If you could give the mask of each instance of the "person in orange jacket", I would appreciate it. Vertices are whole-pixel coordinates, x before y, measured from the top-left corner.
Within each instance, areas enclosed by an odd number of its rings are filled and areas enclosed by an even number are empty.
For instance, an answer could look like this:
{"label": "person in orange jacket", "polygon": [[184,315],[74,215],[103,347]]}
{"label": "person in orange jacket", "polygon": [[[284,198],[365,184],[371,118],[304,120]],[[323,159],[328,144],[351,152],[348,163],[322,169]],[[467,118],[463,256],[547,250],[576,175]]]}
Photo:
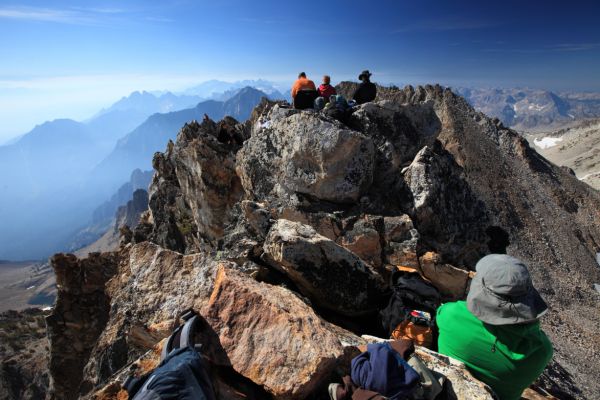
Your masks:
{"label": "person in orange jacket", "polygon": [[313,81],[308,79],[306,76],[305,72],[301,72],[298,76],[298,78],[294,83],[291,90],[291,98],[295,98],[298,92],[302,90],[316,90],[316,87]]}
{"label": "person in orange jacket", "polygon": [[[298,78],[294,83],[291,90],[291,96],[293,100],[294,107],[298,109],[312,108],[314,100],[319,96],[316,90],[316,87],[313,81],[307,78],[305,73],[301,72],[298,77]],[[302,93],[302,95],[297,99],[298,93]]]}

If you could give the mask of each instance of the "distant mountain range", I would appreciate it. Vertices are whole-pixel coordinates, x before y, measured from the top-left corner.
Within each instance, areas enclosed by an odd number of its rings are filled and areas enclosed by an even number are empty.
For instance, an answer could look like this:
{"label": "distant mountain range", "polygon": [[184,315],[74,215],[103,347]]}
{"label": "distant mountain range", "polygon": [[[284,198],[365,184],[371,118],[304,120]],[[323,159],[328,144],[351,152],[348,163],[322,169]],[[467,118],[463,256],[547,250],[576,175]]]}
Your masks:
{"label": "distant mountain range", "polygon": [[252,87],[266,94],[271,98],[283,99],[287,98],[284,92],[288,89],[277,85],[272,82],[261,79],[256,80],[244,80],[233,82],[228,82],[217,80],[210,80],[187,89],[181,94],[188,95],[199,96],[203,98],[223,101],[227,100],[235,94],[239,90],[246,87]]}
{"label": "distant mountain range", "polygon": [[269,97],[264,93],[251,87],[246,87],[238,91],[233,97],[225,101],[210,100],[202,102],[191,108],[164,114],[154,114],[135,129],[119,140],[113,151],[101,162],[96,166],[92,174],[94,184],[108,187],[113,190],[118,185],[127,179],[132,170],[137,169],[147,170],[152,168],[152,158],[155,152],[164,150],[167,142],[175,139],[177,133],[184,123],[194,120],[202,120],[205,114],[216,121],[228,115],[242,121],[248,119],[253,109],[263,97]]}
{"label": "distant mountain range", "polygon": [[518,130],[533,131],[551,130],[559,128],[581,119],[600,117],[600,93],[571,92],[555,93],[550,91],[533,89],[463,88],[456,88],[457,92],[464,97],[478,110],[490,116],[498,118],[506,125]]}
{"label": "distant mountain range", "polygon": [[[76,233],[91,222],[93,210],[109,198],[129,177],[134,168],[151,169],[151,160],[155,151],[163,150],[169,138],[173,138],[184,123],[194,119],[202,119],[205,113],[214,119],[220,119],[227,114],[244,121],[254,107],[266,94],[251,87],[221,95],[229,98],[225,101],[205,100],[193,105],[200,96],[165,93],[158,96],[147,92],[135,92],[95,115],[92,119],[84,122],[62,119],[47,122],[38,126],[9,145],[0,146],[0,222],[0,258],[16,260],[45,258],[55,252],[66,249]],[[165,110],[173,111],[161,114]]]}
{"label": "distant mountain range", "polygon": [[168,92],[158,95],[151,94],[150,92],[144,91],[141,92],[137,91],[132,93],[128,96],[121,99],[106,109],[101,110],[94,118],[113,112],[137,112],[148,116],[158,112],[163,113],[169,112],[191,107],[202,101],[206,100],[210,97],[204,97],[193,95],[178,95]]}

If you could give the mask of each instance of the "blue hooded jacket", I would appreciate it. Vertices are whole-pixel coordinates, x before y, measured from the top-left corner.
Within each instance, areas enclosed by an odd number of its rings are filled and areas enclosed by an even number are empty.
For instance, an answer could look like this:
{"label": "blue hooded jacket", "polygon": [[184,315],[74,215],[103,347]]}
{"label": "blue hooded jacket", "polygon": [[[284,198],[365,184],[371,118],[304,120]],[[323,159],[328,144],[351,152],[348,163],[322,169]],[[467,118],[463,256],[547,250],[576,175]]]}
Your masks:
{"label": "blue hooded jacket", "polygon": [[375,344],[369,344],[366,351],[353,359],[351,365],[351,376],[353,383],[364,389],[376,392],[393,400],[398,400],[406,398],[413,392],[420,380],[418,373],[387,343],[379,343]]}

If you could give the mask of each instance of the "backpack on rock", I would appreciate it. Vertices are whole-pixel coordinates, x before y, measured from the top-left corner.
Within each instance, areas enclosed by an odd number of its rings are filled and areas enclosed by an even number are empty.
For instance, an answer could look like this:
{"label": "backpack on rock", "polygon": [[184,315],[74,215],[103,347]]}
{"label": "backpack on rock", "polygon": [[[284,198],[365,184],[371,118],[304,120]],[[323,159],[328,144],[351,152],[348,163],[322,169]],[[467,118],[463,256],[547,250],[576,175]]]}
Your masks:
{"label": "backpack on rock", "polygon": [[201,346],[194,343],[194,335],[199,322],[199,317],[194,311],[189,310],[182,317],[186,322],[175,330],[164,345],[159,366],[149,373],[139,378],[129,378],[124,385],[124,389],[128,391],[129,399],[136,400],[173,400],[177,399],[186,400],[215,400],[214,390],[204,361],[199,353]]}
{"label": "backpack on rock", "polygon": [[392,294],[387,306],[379,313],[383,327],[390,337],[396,339],[411,339],[415,344],[435,349],[437,340],[437,329],[435,319],[437,309],[441,303],[441,297],[436,288],[425,280],[417,271],[396,270],[392,275],[391,282]]}

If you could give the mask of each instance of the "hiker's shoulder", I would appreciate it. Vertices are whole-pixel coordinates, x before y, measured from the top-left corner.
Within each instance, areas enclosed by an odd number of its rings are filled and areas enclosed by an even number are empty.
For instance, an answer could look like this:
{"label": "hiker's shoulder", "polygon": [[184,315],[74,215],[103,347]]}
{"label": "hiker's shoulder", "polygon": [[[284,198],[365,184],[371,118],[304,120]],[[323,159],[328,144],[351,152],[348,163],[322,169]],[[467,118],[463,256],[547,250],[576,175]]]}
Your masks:
{"label": "hiker's shoulder", "polygon": [[470,313],[467,308],[466,301],[456,301],[454,302],[450,302],[442,304],[437,310],[437,314],[438,318],[442,316],[446,317],[451,316],[463,315],[468,316]]}

